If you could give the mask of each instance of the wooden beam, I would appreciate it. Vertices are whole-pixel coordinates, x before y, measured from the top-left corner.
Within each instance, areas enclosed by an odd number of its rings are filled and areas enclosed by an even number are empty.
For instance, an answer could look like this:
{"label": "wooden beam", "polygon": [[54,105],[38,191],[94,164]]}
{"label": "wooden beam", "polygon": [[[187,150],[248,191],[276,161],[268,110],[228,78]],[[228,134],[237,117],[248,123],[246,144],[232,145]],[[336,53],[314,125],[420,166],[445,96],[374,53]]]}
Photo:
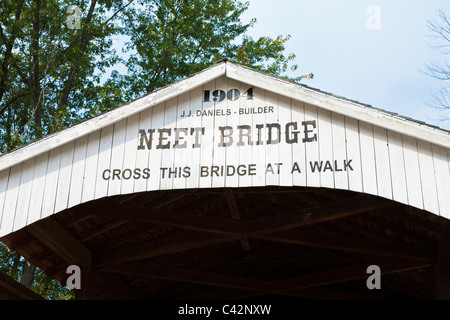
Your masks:
{"label": "wooden beam", "polygon": [[[96,257],[96,265],[112,264],[126,261],[143,259],[221,243],[249,237],[265,240],[356,252],[360,252],[385,256],[390,256],[414,258],[430,258],[429,254],[423,250],[406,246],[386,244],[382,242],[367,240],[356,241],[352,238],[347,237],[290,231],[288,229],[334,218],[382,207],[388,204],[388,200],[370,197],[358,197],[328,204],[316,208],[300,210],[267,218],[258,219],[257,222],[252,221],[245,223],[223,220],[207,217],[194,216],[186,214],[155,211],[142,208],[124,211],[113,204],[105,204],[106,209],[105,214],[109,213],[120,218],[129,217],[147,222],[157,223],[210,233],[224,236],[214,237],[206,235],[198,235],[173,243],[165,241],[138,246],[130,249],[107,252],[100,254]],[[269,233],[279,229],[284,230],[275,234]],[[246,232],[249,228],[253,232]]]}
{"label": "wooden beam", "polygon": [[[167,280],[171,281],[195,283],[218,287],[252,291],[258,294],[274,294],[289,295],[291,291],[310,288],[358,279],[368,278],[369,276],[366,271],[368,266],[367,264],[359,265],[312,274],[270,282],[270,281],[261,280],[225,275],[193,271],[172,267],[153,264],[129,262],[101,268],[104,271],[126,274]],[[381,269],[381,274],[386,274],[429,267],[431,263],[419,263],[416,261],[403,260],[378,263]],[[297,294],[302,295],[298,291]]]}
{"label": "wooden beam", "polygon": [[155,265],[157,264],[139,263],[130,262],[126,263],[105,267],[101,270],[112,272],[152,278],[164,279],[174,281],[188,282],[220,287],[240,289],[265,293],[266,292],[270,292],[269,288],[270,284],[265,281],[226,275],[214,274],[203,272],[198,272],[174,267]]}
{"label": "wooden beam", "polygon": [[[88,207],[83,207],[83,210],[91,210],[100,215],[122,219],[138,220],[143,222],[168,225],[173,227],[213,233],[243,237],[250,237],[254,234],[264,234],[296,228],[302,226],[328,221],[355,214],[384,207],[392,203],[391,201],[378,197],[364,195],[336,202],[332,202],[318,207],[295,210],[290,212],[246,222],[233,221],[209,217],[194,216],[183,212],[175,212],[168,210],[154,210],[147,208],[126,207],[106,201],[95,204],[88,204]],[[95,206],[97,209],[89,208],[89,206]]]}
{"label": "wooden beam", "polygon": [[450,300],[450,221],[446,220],[442,234],[438,244],[437,251],[437,261],[434,267],[435,282],[434,285],[434,295],[437,300]]}
{"label": "wooden beam", "polygon": [[383,260],[376,262],[346,267],[339,269],[334,269],[327,271],[308,274],[302,276],[280,280],[273,283],[272,290],[279,292],[290,291],[343,282],[359,279],[368,278],[367,269],[368,266],[374,264],[379,266],[382,275],[410,270],[422,269],[431,266],[431,262],[425,262],[420,260],[397,259],[393,260]]}
{"label": "wooden beam", "polygon": [[50,249],[70,264],[75,264],[81,267],[89,268],[92,264],[92,252],[87,248],[63,227],[52,217],[49,217],[29,225],[27,227],[28,232],[30,233]]}
{"label": "wooden beam", "polygon": [[[241,216],[237,203],[233,194],[231,190],[227,189],[224,193],[225,198],[227,202],[232,218],[239,221],[241,220]],[[250,248],[249,242],[247,237],[246,239],[245,237],[240,239],[241,245],[244,250],[249,250]]]}
{"label": "wooden beam", "polygon": [[364,195],[354,197],[339,201],[334,201],[321,206],[296,210],[289,212],[259,219],[247,223],[246,228],[246,232],[250,234],[255,233],[264,233],[264,234],[287,230],[303,226],[329,221],[356,214],[382,208],[392,203],[390,200],[374,196]]}
{"label": "wooden beam", "polygon": [[103,233],[111,230],[124,224],[129,223],[129,221],[127,220],[112,220],[114,221],[109,221],[96,227],[92,230],[83,233],[80,237],[80,242],[84,242],[97,236]]}
{"label": "wooden beam", "polygon": [[141,300],[144,298],[140,294],[135,291],[132,287],[121,278],[117,275],[109,272],[98,272],[97,281],[105,288],[106,288],[111,295],[120,299],[124,299],[128,300],[130,299],[137,300]]}
{"label": "wooden beam", "polygon": [[434,259],[434,253],[420,248],[415,248],[410,246],[359,238],[313,232],[309,232],[302,230],[288,230],[286,231],[268,234],[253,235],[254,238],[277,242],[294,244],[315,247],[338,250],[382,256],[398,257],[403,258]]}
{"label": "wooden beam", "polygon": [[183,212],[176,212],[168,210],[155,209],[144,207],[130,207],[105,201],[98,203],[90,203],[79,210],[91,210],[97,214],[106,217],[121,219],[125,219],[138,221],[146,223],[161,224],[177,228],[227,235],[232,235],[243,234],[244,230],[241,222],[215,218],[215,217],[196,216]]}
{"label": "wooden beam", "polygon": [[178,238],[174,240],[162,240],[129,248],[114,250],[110,252],[99,254],[94,257],[94,266],[101,267],[121,263],[127,261],[132,261],[142,259],[146,259],[169,254],[200,248],[231,241],[239,239],[236,237],[232,237],[228,236],[205,234],[202,233],[182,238]]}
{"label": "wooden beam", "polygon": [[76,300],[90,300],[94,299],[95,288],[96,272],[94,269],[90,268],[88,269],[81,269],[81,280],[80,289],[74,289],[75,297]]}

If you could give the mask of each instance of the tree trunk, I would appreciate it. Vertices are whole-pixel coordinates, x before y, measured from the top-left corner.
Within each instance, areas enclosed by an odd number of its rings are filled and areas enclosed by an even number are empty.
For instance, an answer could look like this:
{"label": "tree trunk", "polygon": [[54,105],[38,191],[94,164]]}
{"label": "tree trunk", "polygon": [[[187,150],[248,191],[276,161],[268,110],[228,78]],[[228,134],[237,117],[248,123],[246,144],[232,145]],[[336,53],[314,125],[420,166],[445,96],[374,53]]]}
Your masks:
{"label": "tree trunk", "polygon": [[32,265],[28,265],[28,263],[25,263],[22,275],[20,282],[23,285],[30,288],[33,282],[36,267]]}
{"label": "tree trunk", "polygon": [[33,63],[31,79],[31,88],[33,100],[33,111],[35,127],[34,130],[36,139],[42,137],[42,125],[41,114],[42,112],[41,107],[42,103],[41,98],[40,73],[40,61],[39,57],[40,45],[40,20],[41,0],[36,0],[36,8],[35,15],[33,21],[33,31],[31,47],[32,53],[32,59]]}

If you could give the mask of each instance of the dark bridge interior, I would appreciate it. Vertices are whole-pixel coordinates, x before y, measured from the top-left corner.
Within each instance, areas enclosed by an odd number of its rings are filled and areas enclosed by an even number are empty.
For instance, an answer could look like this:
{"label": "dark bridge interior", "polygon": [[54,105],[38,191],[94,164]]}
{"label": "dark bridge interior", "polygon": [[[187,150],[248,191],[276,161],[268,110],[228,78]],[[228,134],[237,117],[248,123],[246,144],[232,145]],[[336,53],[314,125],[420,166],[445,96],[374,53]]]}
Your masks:
{"label": "dark bridge interior", "polygon": [[[30,225],[1,239],[9,248],[22,254],[27,260],[64,284],[68,276],[67,267],[74,264],[82,268],[82,290],[75,290],[78,299],[238,299],[271,297],[309,299],[449,299],[449,229],[447,220],[434,214],[381,198],[353,192],[319,188],[263,187],[257,188],[184,190],[180,191],[159,191],[107,198],[80,205]],[[381,289],[368,289],[366,282],[371,275],[366,270],[371,265],[379,266],[381,273]]]}

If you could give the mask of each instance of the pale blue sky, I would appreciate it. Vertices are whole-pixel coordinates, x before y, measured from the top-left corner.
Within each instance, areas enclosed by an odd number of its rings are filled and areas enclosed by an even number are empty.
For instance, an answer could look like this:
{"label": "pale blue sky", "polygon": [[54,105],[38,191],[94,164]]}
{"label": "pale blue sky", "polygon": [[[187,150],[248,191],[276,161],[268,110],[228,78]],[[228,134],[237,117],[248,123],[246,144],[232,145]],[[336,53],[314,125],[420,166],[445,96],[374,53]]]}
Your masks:
{"label": "pale blue sky", "polygon": [[[306,85],[422,121],[450,130],[450,121],[442,122],[437,121],[440,115],[423,102],[430,98],[430,92],[439,90],[439,82],[420,72],[426,63],[441,56],[430,48],[431,39],[427,36],[430,32],[426,21],[437,17],[437,9],[443,9],[450,13],[450,0],[430,0],[426,1],[412,0],[289,0],[250,0],[250,7],[243,17],[243,21],[247,22],[254,17],[258,21],[248,34],[254,37],[267,36],[274,38],[279,34],[292,36],[286,47],[287,53],[296,53],[295,63],[299,65],[299,74],[315,73],[315,79],[302,81]],[[366,24],[368,19],[373,17],[373,12],[366,12],[371,5],[375,5],[379,10],[380,29],[369,29]]]}

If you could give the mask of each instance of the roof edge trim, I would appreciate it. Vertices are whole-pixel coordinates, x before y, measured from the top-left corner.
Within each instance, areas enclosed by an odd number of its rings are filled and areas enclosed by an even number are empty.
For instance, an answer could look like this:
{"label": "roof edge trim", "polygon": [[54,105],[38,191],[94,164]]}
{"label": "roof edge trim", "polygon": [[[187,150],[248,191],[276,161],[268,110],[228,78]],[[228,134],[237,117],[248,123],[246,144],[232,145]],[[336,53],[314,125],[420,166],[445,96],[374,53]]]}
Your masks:
{"label": "roof edge trim", "polygon": [[0,171],[37,156],[52,149],[56,148],[90,133],[95,130],[101,129],[116,122],[170,99],[185,92],[226,74],[226,63],[218,63],[214,65],[186,78],[155,91],[119,107],[73,126],[30,143],[20,148],[5,154],[0,157]]}
{"label": "roof edge trim", "polygon": [[276,77],[229,62],[226,71],[226,76],[232,79],[243,82],[282,95],[314,105],[321,108],[341,114],[375,125],[419,139],[428,141],[446,148],[450,148],[450,132],[434,127],[409,120],[402,116],[391,114],[385,111],[371,107],[367,105],[336,96]]}

